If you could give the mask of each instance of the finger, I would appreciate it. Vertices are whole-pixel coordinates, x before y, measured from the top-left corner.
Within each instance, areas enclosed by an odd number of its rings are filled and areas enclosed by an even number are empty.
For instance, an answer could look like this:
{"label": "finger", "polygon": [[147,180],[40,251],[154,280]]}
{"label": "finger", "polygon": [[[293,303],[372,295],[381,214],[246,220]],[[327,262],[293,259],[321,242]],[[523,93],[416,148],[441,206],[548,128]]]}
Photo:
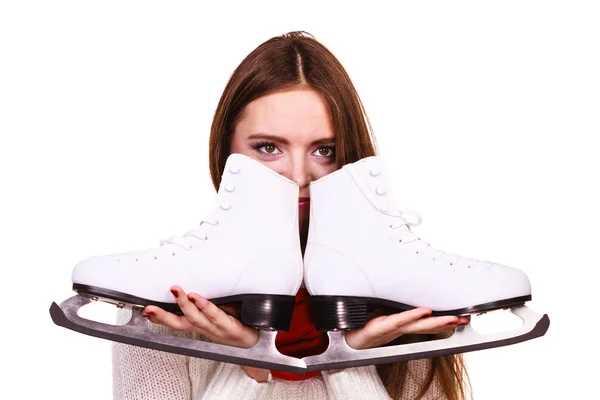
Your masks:
{"label": "finger", "polygon": [[429,330],[421,331],[415,333],[419,334],[428,334],[433,335],[446,332],[453,332],[455,329],[459,324],[455,323],[449,323],[449,324],[441,326],[440,327]]}
{"label": "finger", "polygon": [[226,329],[230,327],[232,322],[231,317],[213,303],[196,293],[189,293],[187,296],[189,301],[195,305],[206,317],[209,321],[217,327],[221,329]]}
{"label": "finger", "polygon": [[214,331],[214,327],[212,322],[207,317],[197,306],[189,300],[187,295],[181,287],[177,286],[172,286],[171,291],[184,315],[190,322],[193,325],[206,333]]}
{"label": "finger", "polygon": [[[189,300],[197,306],[200,311],[212,325],[212,329],[211,334],[215,337],[214,341],[218,340],[224,343],[237,343],[233,345],[238,347],[249,348],[255,345],[258,340],[258,333],[256,329],[243,325],[239,320],[234,317],[229,315],[210,301],[196,293],[189,293],[187,296]],[[225,308],[237,308],[225,306]],[[237,309],[239,315],[239,307]]]}
{"label": "finger", "polygon": [[426,318],[422,320],[424,322],[415,321],[406,324],[398,328],[404,333],[433,334],[444,332],[456,328],[457,326],[466,325],[470,322],[470,315],[465,316],[455,316],[433,317]]}
{"label": "finger", "polygon": [[405,334],[428,333],[433,331],[438,332],[454,328],[458,325],[459,318],[455,316],[444,316],[440,317],[431,317],[409,322],[401,326],[396,330],[395,334]]}
{"label": "finger", "polygon": [[443,325],[433,329],[429,331],[418,332],[418,333],[423,334],[435,334],[449,331],[454,329],[459,326],[467,325],[470,321],[470,316],[462,316],[457,318],[457,321],[453,322],[449,322],[447,325]]}
{"label": "finger", "polygon": [[431,309],[424,307],[419,307],[414,309],[386,316],[377,317],[370,321],[369,324],[376,330],[382,333],[398,330],[405,325],[431,315],[432,311]]}
{"label": "finger", "polygon": [[175,330],[189,332],[194,330],[194,326],[189,322],[185,316],[179,316],[172,313],[166,311],[159,307],[155,306],[146,306],[142,313],[142,316],[146,317],[153,323],[160,324],[171,328]]}
{"label": "finger", "polygon": [[241,314],[241,310],[239,307],[233,306],[229,306],[225,305],[223,306],[219,306],[219,308],[225,312],[225,313],[238,319],[240,319]]}

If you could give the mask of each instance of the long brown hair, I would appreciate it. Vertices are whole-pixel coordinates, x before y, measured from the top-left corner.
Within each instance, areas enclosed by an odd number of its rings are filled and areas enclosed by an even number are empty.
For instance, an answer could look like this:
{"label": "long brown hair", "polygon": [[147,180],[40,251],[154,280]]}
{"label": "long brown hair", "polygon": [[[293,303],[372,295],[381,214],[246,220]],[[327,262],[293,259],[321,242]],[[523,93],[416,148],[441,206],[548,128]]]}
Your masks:
{"label": "long brown hair", "polygon": [[[330,51],[306,32],[291,32],[266,41],[249,54],[234,71],[225,88],[216,110],[209,139],[209,168],[214,187],[218,190],[226,161],[229,155],[234,128],[247,104],[260,97],[274,92],[300,86],[310,87],[324,96],[329,109],[335,140],[337,168],[369,156],[376,155],[376,143],[363,105],[345,69]],[[422,397],[435,380],[448,399],[459,400],[465,398],[466,373],[462,355],[432,358],[428,375],[423,383],[419,397]],[[392,398],[400,398],[409,369],[409,362],[377,366],[381,380]],[[399,339],[404,342],[419,339],[414,335],[404,335]]]}

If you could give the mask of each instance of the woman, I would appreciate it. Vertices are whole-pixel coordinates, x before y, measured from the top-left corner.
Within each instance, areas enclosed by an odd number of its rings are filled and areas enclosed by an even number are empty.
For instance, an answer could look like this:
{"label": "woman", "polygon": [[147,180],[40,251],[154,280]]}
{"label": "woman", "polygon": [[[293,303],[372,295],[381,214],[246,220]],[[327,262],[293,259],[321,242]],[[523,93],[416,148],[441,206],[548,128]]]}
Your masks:
{"label": "woman", "polygon": [[[347,74],[337,59],[322,45],[309,35],[301,32],[292,32],[265,42],[246,57],[231,76],[216,110],[209,141],[210,172],[214,186],[218,189],[227,157],[232,153],[241,153],[255,159],[298,184],[300,189],[299,209],[301,245],[305,249],[308,226],[309,183],[334,171],[344,165],[375,154],[375,148],[362,104]],[[337,398],[391,398],[395,399],[434,398],[463,399],[466,393],[465,370],[461,355],[384,365],[353,368],[309,374],[303,376],[188,357],[115,343],[113,353],[115,398],[296,398],[314,399]],[[221,310],[196,293],[185,293],[180,286],[173,286],[172,291],[185,316],[177,316],[154,306],[147,306],[143,313],[152,323],[152,329],[171,334],[185,335],[232,346],[249,347],[257,342],[257,330],[243,326],[229,314],[236,314],[234,309]],[[350,346],[357,349],[376,347],[393,341],[404,342],[423,339],[431,335],[448,335],[456,325],[469,323],[465,317],[429,317],[430,309],[420,308],[389,316],[374,316],[364,328],[348,332],[346,338]],[[302,288],[298,293],[290,333],[278,333],[277,344],[282,353],[299,357],[322,352],[327,339],[323,332],[316,332],[308,317],[306,291]]]}

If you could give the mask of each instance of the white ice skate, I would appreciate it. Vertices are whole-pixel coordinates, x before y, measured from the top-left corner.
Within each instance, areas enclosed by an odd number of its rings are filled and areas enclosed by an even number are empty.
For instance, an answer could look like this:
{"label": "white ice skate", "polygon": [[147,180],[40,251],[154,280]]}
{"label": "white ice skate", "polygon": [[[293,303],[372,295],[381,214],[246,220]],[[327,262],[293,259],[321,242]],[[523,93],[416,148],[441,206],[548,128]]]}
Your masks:
{"label": "white ice skate", "polygon": [[[391,362],[447,355],[513,344],[544,335],[549,325],[548,315],[539,315],[523,304],[531,299],[531,287],[527,276],[520,270],[486,261],[479,261],[445,253],[431,247],[412,233],[409,227],[420,224],[418,213],[414,222],[404,218],[410,213],[396,210],[389,186],[389,178],[379,157],[367,157],[311,183],[310,219],[307,246],[304,258],[305,284],[312,297],[316,327],[320,330],[328,330],[330,342],[328,349],[323,354],[303,358],[309,370],[321,370]],[[469,325],[458,327],[451,338],[364,350],[355,350],[346,345],[343,330],[363,327],[367,321],[367,309],[378,308],[391,313],[404,311],[420,306],[430,307],[435,315],[467,315],[508,308],[523,320],[523,327],[512,331],[490,334],[479,334]]]}
{"label": "white ice skate", "polygon": [[[298,226],[298,185],[251,158],[240,154],[232,154],[227,160],[213,213],[200,224],[199,228],[161,242],[161,246],[150,250],[95,257],[80,262],[74,269],[72,275],[73,288],[78,294],[58,305],[54,302],[50,309],[51,317],[57,325],[89,335],[153,349],[232,363],[293,372],[305,372],[305,365],[301,360],[280,354],[275,347],[276,331],[289,329],[295,298],[303,278],[303,269]],[[147,328],[147,323],[140,313],[146,305],[156,305],[173,312],[181,312],[169,288],[173,285],[179,285],[187,292],[196,292],[218,305],[241,303],[241,323],[260,328],[260,339],[254,347],[245,349],[154,333]],[[101,300],[123,307],[131,307],[133,311],[131,320],[123,326],[110,325],[78,317],[77,310],[92,300]]]}

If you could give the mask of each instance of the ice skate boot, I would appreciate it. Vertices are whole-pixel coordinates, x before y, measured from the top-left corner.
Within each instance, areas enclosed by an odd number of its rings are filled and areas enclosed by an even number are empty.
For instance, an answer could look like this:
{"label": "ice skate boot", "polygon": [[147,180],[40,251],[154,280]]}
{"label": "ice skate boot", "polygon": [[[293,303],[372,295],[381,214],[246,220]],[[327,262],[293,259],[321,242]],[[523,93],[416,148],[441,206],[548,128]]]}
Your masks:
{"label": "ice skate boot", "polygon": [[[227,160],[214,207],[210,216],[204,219],[198,229],[191,230],[182,236],[163,240],[158,248],[121,254],[93,257],[80,262],[74,269],[72,275],[73,290],[79,293],[58,306],[55,302],[49,309],[55,324],[86,334],[111,340],[168,352],[244,365],[294,372],[303,372],[306,366],[301,360],[280,354],[275,347],[276,330],[288,330],[297,292],[303,279],[303,265],[298,226],[298,203],[299,189],[297,184],[245,155],[231,154]],[[169,288],[173,285],[179,285],[187,292],[195,292],[205,297],[218,306],[229,304],[241,304],[240,322],[260,329],[260,339],[254,347],[246,349],[154,333],[147,328],[147,321],[140,315],[145,305],[155,305],[172,312],[181,312]],[[101,323],[79,317],[77,311],[92,300],[101,300],[123,307],[132,307],[132,319],[127,324],[118,326]]]}
{"label": "ice skate boot", "polygon": [[[410,227],[420,223],[420,217],[408,218],[408,212],[396,210],[389,186],[389,178],[380,158],[373,156],[348,165],[310,184],[310,223],[304,262],[306,287],[311,295],[317,329],[329,331],[330,346],[323,354],[304,358],[309,370],[320,370],[391,362],[447,355],[513,344],[544,335],[549,325],[548,315],[539,315],[523,304],[531,299],[531,287],[527,276],[520,270],[486,261],[480,261],[445,253],[431,247],[412,233]],[[524,321],[522,327],[516,330],[491,334],[479,334],[470,325],[459,326],[451,338],[403,345],[395,345],[365,350],[354,350],[345,343],[343,330],[363,327],[367,321],[367,311],[371,308],[383,309],[390,314],[404,311],[421,306],[432,308],[434,316],[476,314],[507,307]]]}

